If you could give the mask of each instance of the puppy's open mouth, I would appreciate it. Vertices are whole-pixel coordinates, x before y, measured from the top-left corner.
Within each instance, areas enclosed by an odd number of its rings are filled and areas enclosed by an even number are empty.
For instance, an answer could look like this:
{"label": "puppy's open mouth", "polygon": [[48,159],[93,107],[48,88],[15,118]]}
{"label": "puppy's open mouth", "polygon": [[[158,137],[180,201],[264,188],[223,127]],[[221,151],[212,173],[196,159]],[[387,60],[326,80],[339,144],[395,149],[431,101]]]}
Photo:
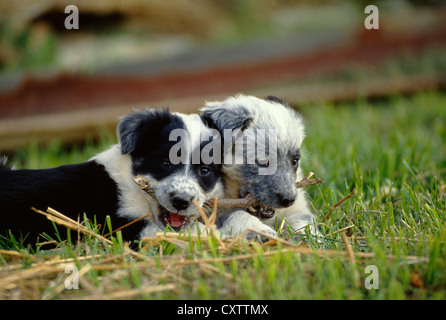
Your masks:
{"label": "puppy's open mouth", "polygon": [[261,218],[271,218],[275,215],[276,211],[276,210],[263,204],[257,204],[254,206],[252,206],[249,208],[250,212],[257,216]]}
{"label": "puppy's open mouth", "polygon": [[255,216],[259,217],[260,218],[271,218],[275,216],[276,210],[273,208],[261,203],[257,202],[252,194],[248,193],[246,194],[240,194],[240,197],[245,198],[245,197],[250,199],[249,200],[252,204],[248,206],[248,211]]}
{"label": "puppy's open mouth", "polygon": [[168,225],[173,229],[178,232],[186,223],[186,216],[173,212],[169,211],[166,209],[160,206],[161,212],[160,220],[161,220],[163,224],[167,226]]}

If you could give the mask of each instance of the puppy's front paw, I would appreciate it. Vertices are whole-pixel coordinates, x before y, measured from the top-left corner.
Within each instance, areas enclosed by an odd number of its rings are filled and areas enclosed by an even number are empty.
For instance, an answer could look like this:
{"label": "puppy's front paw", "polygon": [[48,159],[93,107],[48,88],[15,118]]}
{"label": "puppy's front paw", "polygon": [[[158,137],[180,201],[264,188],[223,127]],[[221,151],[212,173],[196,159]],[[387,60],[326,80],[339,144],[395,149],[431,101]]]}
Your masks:
{"label": "puppy's front paw", "polygon": [[271,238],[267,236],[277,237],[278,236],[277,232],[268,226],[262,224],[262,226],[257,226],[254,228],[248,228],[252,230],[253,231],[249,231],[246,235],[246,239],[250,240],[253,239],[257,239],[263,242],[265,242],[269,240]]}
{"label": "puppy's front paw", "polygon": [[224,224],[222,229],[227,232],[231,232],[233,236],[248,231],[245,238],[249,239],[253,239],[257,238],[263,241],[268,240],[268,237],[264,235],[278,236],[277,235],[276,231],[267,225],[261,222],[259,219],[244,211],[240,210],[235,212],[230,215]]}

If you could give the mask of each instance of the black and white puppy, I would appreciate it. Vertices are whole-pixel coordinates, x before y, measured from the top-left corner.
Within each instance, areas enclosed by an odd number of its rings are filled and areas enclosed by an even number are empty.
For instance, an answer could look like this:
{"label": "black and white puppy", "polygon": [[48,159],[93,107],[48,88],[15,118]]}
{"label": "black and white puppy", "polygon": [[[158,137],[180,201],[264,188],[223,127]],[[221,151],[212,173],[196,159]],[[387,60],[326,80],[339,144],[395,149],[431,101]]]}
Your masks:
{"label": "black and white puppy", "polygon": [[[158,109],[147,109],[141,112],[136,112],[121,119],[117,130],[119,143],[84,163],[41,170],[10,170],[4,165],[0,166],[0,234],[11,232],[15,237],[24,239],[25,243],[35,244],[40,234],[44,232],[50,235],[54,234],[54,227],[45,217],[32,211],[31,207],[43,210],[51,207],[76,220],[85,213],[91,220],[95,216],[98,223],[103,224],[107,215],[111,217],[112,225],[114,229],[140,217],[151,214],[149,217],[122,230],[124,239],[133,240],[154,235],[165,230],[167,225],[176,230],[203,228],[203,225],[194,223],[199,215],[191,200],[196,199],[201,206],[209,199],[223,196],[223,185],[220,171],[221,165],[214,163],[205,164],[197,157],[192,158],[193,152],[198,152],[206,145],[200,140],[200,135],[211,129],[206,128],[198,115],[186,115]],[[139,174],[148,180],[153,191],[151,195],[143,191],[134,183],[133,178]],[[175,131],[180,133],[172,136]],[[61,232],[62,237],[67,232]]]}
{"label": "black and white puppy", "polygon": [[[252,96],[238,95],[222,101],[207,102],[201,113],[202,118],[209,126],[218,129],[224,139],[224,157],[222,170],[224,177],[226,198],[239,198],[251,194],[258,203],[256,217],[242,210],[238,210],[234,212],[221,212],[220,216],[226,220],[224,224],[227,230],[231,229],[235,233],[239,233],[248,228],[275,235],[274,226],[278,218],[279,224],[284,218],[295,232],[302,232],[304,227],[315,222],[314,217],[308,206],[303,189],[297,189],[296,182],[304,178],[299,165],[301,156],[300,149],[305,136],[304,127],[301,116],[285,103],[278,98],[272,97],[261,99]],[[313,226],[310,231],[317,232]]]}

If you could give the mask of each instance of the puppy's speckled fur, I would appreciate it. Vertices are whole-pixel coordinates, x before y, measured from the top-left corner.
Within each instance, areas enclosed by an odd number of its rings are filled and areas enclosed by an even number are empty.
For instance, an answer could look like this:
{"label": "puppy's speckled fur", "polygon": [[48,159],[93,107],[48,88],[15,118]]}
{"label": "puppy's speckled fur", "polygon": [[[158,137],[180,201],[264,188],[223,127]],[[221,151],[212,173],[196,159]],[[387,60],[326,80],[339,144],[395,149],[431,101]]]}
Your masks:
{"label": "puppy's speckled fur", "polygon": [[[238,95],[222,101],[207,102],[205,107],[201,109],[201,117],[209,126],[218,129],[224,137],[224,130],[241,130],[232,141],[234,147],[239,139],[243,139],[243,144],[246,149],[250,136],[255,135],[258,129],[275,130],[277,141],[274,150],[269,151],[276,151],[276,167],[271,170],[271,174],[259,174],[259,170],[263,167],[260,161],[249,164],[245,151],[243,164],[237,164],[232,161],[225,161],[222,168],[225,185],[225,197],[232,198],[244,197],[248,194],[253,195],[256,201],[276,211],[275,217],[269,218],[257,218],[242,210],[233,211],[224,210],[219,214],[227,231],[237,233],[249,228],[275,235],[277,234],[273,228],[276,222],[281,223],[282,219],[286,220],[294,231],[299,232],[306,226],[314,223],[314,217],[308,206],[304,190],[296,188],[296,182],[302,179],[303,175],[299,166],[301,145],[305,137],[303,122],[301,116],[286,104],[274,96],[263,100],[252,96]],[[224,154],[233,153],[235,148],[227,148]],[[271,137],[267,137],[266,143],[271,145]]]}

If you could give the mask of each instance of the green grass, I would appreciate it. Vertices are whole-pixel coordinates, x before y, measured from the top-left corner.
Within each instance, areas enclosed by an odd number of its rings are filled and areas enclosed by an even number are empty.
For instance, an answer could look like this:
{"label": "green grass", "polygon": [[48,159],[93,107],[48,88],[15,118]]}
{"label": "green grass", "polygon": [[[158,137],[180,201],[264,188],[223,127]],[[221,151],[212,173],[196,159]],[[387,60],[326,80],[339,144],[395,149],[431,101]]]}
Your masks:
{"label": "green grass", "polygon": [[[307,189],[313,209],[320,223],[322,238],[316,239],[308,235],[283,238],[291,244],[301,244],[314,250],[309,253],[288,244],[267,244],[238,242],[233,247],[223,250],[212,236],[202,239],[183,238],[173,242],[171,238],[160,239],[131,251],[117,234],[113,237],[111,246],[89,236],[78,244],[76,232],[71,232],[71,241],[62,243],[54,250],[24,248],[18,241],[0,240],[0,249],[11,250],[0,255],[0,298],[45,298],[52,299],[104,297],[113,298],[174,299],[446,299],[446,230],[445,225],[446,171],[446,98],[445,93],[429,92],[371,103],[364,100],[338,105],[324,103],[299,107],[307,126],[307,138],[304,143],[304,172],[314,171],[325,182]],[[19,167],[41,168],[84,161],[115,141],[113,137],[105,135],[98,144],[87,142],[84,148],[65,150],[56,144],[42,150],[34,146],[15,155]],[[64,271],[66,264],[74,264],[81,274],[78,290],[65,290],[64,282],[68,275]],[[375,265],[379,273],[379,289],[367,289],[365,267]],[[340,235],[345,232],[356,255],[354,262],[344,254],[345,246]],[[353,189],[357,192],[332,212],[327,221],[321,221],[333,205]],[[15,257],[11,251],[16,251],[21,254]]]}

